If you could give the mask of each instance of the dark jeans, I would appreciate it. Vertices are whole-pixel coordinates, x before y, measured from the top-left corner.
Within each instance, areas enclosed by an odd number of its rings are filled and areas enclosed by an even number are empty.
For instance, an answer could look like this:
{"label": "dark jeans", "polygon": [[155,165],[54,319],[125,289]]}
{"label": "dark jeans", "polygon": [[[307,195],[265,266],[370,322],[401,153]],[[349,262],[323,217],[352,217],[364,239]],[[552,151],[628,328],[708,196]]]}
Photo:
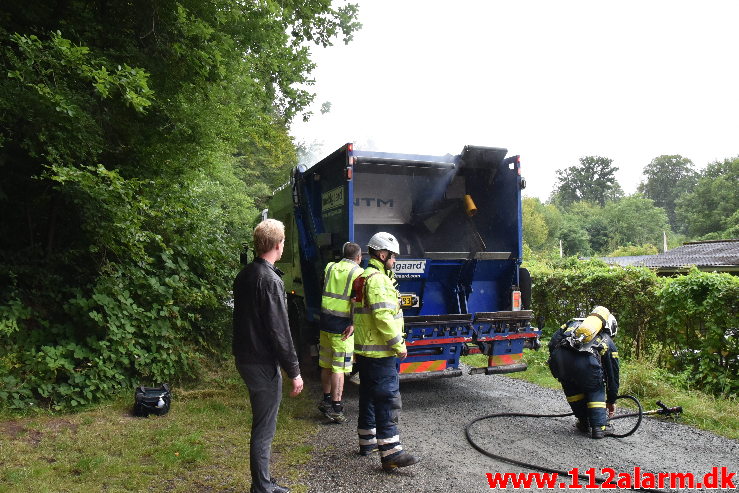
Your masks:
{"label": "dark jeans", "polygon": [[[360,376],[358,430],[371,430],[376,429],[376,435],[381,457],[385,461],[398,453],[402,450],[399,439],[398,425],[398,412],[401,408],[401,400],[399,388],[398,363],[397,357],[371,358],[357,355],[356,360]],[[360,439],[368,439],[368,433],[360,434]]]}
{"label": "dark jeans", "polygon": [[276,429],[277,417],[282,395],[282,377],[278,365],[244,364],[237,361],[236,366],[249,391],[252,413],[252,426],[250,442],[250,467],[252,482],[252,492],[257,493],[269,492],[274,487],[270,482],[269,466],[271,451],[271,446]]}

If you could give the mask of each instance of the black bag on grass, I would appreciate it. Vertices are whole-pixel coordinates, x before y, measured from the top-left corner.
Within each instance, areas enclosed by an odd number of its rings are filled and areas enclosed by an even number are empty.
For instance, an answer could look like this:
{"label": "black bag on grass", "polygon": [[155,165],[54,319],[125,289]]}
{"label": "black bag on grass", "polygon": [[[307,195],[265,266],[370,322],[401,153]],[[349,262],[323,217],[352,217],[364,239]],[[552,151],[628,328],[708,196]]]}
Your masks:
{"label": "black bag on grass", "polygon": [[166,383],[159,387],[148,387],[140,386],[135,389],[135,400],[133,412],[134,416],[145,417],[152,414],[162,416],[170,410],[171,396],[169,387]]}

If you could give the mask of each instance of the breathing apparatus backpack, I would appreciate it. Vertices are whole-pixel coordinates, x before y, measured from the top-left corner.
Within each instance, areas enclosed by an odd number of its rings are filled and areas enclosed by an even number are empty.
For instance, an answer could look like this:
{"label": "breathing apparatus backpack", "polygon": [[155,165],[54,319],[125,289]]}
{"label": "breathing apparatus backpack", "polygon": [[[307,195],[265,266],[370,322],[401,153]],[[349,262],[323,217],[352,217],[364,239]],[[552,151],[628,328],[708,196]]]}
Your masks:
{"label": "breathing apparatus backpack", "polygon": [[593,346],[599,346],[602,340],[597,337],[600,332],[608,326],[608,322],[612,317],[608,309],[601,306],[596,306],[588,317],[581,319],[574,319],[564,326],[564,337],[561,343],[567,345],[577,351],[583,351],[598,352]]}
{"label": "breathing apparatus backpack", "polygon": [[573,351],[585,357],[586,354],[592,355],[600,366],[602,353],[607,349],[607,342],[599,335],[608,326],[608,319],[613,318],[608,310],[601,306],[596,306],[588,317],[572,319],[562,326],[552,337],[549,344],[550,355],[547,363],[553,376],[558,379],[568,378],[565,360],[570,359],[564,354],[556,354],[560,351]]}

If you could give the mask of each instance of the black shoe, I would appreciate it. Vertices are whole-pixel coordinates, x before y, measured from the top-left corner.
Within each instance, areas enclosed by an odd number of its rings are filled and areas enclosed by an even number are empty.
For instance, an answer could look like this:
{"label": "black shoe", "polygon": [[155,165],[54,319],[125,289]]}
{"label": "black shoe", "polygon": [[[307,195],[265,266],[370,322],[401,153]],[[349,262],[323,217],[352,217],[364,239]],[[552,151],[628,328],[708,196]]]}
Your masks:
{"label": "black shoe", "polygon": [[332,406],[330,401],[321,400],[317,406],[319,411],[320,412],[325,415],[331,408]]}
{"label": "black shoe", "polygon": [[410,466],[418,463],[420,459],[404,451],[402,451],[391,459],[386,461],[382,461],[382,468],[386,471],[390,471],[394,469],[399,468]]}
{"label": "black shoe", "polygon": [[359,454],[362,456],[368,456],[374,453],[378,452],[378,448],[377,444],[372,444],[374,445],[368,445],[360,446]]}
{"label": "black shoe", "polygon": [[270,481],[272,485],[271,493],[289,493],[290,489],[284,486],[278,485],[275,479],[270,477]]}
{"label": "black shoe", "polygon": [[593,427],[592,431],[591,438],[596,439],[600,439],[604,438],[605,434],[605,426],[601,427]]}
{"label": "black shoe", "polygon": [[347,418],[343,412],[343,410],[339,411],[334,410],[333,408],[329,408],[329,409],[325,414],[325,416],[335,422],[340,424],[346,422]]}

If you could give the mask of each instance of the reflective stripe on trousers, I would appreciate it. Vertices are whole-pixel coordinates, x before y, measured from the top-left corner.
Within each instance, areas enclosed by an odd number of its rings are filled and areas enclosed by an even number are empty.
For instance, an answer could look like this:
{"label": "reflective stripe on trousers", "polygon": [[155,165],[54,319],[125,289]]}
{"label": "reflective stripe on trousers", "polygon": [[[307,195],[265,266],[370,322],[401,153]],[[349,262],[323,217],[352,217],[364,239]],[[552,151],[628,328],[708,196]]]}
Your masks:
{"label": "reflective stripe on trousers", "polygon": [[[399,392],[398,361],[396,357],[373,358],[357,355],[356,362],[360,377],[358,431],[376,430],[375,435],[381,458],[388,461],[402,450],[398,428],[398,412],[402,406]],[[360,434],[360,446],[371,444],[363,440],[371,440],[370,436]]]}
{"label": "reflective stripe on trousers", "polygon": [[601,427],[607,425],[607,415],[605,399],[605,387],[602,383],[600,388],[594,391],[587,392],[583,392],[567,383],[562,381],[562,386],[568,402],[573,412],[577,418],[584,422],[589,423],[591,427]]}

